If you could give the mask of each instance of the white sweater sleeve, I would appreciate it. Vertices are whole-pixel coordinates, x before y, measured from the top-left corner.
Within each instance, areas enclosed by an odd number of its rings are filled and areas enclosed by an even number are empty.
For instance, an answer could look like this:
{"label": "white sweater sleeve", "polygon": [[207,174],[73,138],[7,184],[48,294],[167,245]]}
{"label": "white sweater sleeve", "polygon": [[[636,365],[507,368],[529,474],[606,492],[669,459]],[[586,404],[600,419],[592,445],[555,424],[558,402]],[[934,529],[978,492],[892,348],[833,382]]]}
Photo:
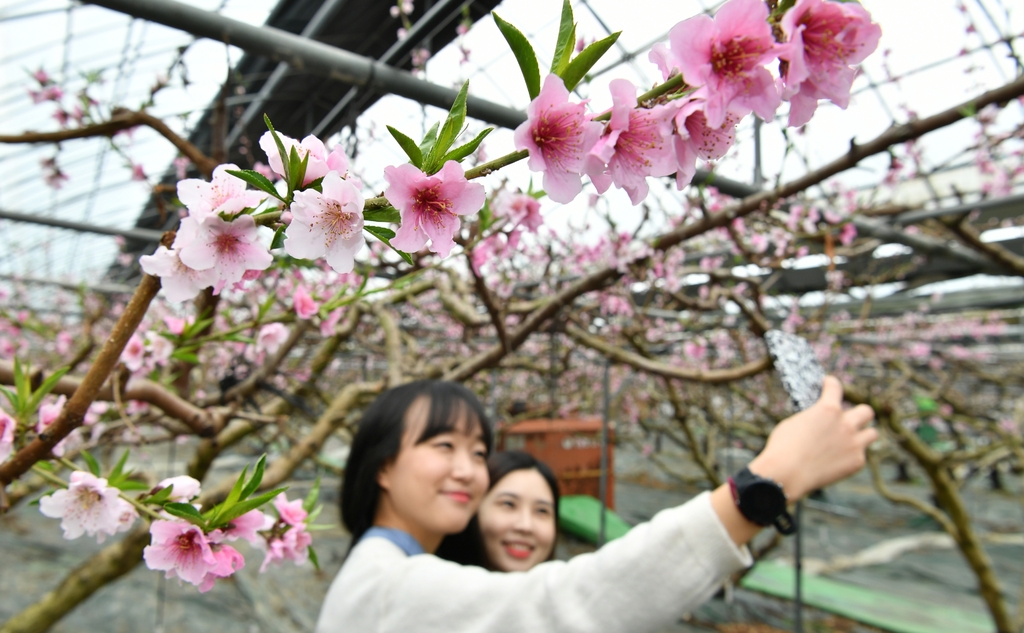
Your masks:
{"label": "white sweater sleeve", "polygon": [[662,629],[709,598],[729,574],[751,564],[750,553],[734,544],[711,506],[707,492],[679,507],[666,510],[594,553],[541,564],[527,572],[503,573],[450,563],[431,555],[407,556],[385,539],[366,539],[355,548],[329,590],[317,624],[316,633],[363,631],[379,633],[434,632],[566,632],[639,633]]}

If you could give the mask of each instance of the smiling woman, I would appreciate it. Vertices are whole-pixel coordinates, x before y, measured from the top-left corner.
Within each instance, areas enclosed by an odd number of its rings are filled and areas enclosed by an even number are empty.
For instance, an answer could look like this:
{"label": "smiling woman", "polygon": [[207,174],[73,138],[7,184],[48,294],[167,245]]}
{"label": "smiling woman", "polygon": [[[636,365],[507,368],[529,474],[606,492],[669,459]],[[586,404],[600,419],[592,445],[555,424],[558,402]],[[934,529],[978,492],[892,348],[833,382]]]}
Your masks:
{"label": "smiling woman", "polygon": [[527,571],[542,562],[554,559],[554,548],[557,535],[557,522],[560,494],[557,480],[548,466],[527,453],[514,450],[497,453],[488,458],[489,491],[481,503],[477,514],[463,532],[446,537],[436,552],[439,558],[466,565],[475,565],[495,571]]}
{"label": "smiling woman", "polygon": [[[741,510],[727,484],[663,512],[596,552],[564,561],[537,561],[553,539],[553,526],[540,518],[556,506],[532,470],[518,470],[500,479],[485,499],[488,486],[487,456],[492,434],[480,403],[467,388],[453,383],[422,381],[397,387],[381,395],[367,410],[353,441],[342,492],[342,519],[353,535],[353,547],[326,596],[316,628],[317,633],[348,631],[403,632],[595,631],[632,633],[660,630],[710,597],[730,574],[752,563],[745,544],[773,518]],[[769,484],[779,500],[793,500],[857,471],[863,464],[865,449],[878,435],[869,425],[874,413],[866,406],[843,410],[841,384],[832,377],[826,378],[821,399],[812,407],[776,425],[763,452],[737,477]],[[514,571],[509,574],[451,562],[435,555],[445,537],[464,531],[483,500],[480,522],[493,568]]]}

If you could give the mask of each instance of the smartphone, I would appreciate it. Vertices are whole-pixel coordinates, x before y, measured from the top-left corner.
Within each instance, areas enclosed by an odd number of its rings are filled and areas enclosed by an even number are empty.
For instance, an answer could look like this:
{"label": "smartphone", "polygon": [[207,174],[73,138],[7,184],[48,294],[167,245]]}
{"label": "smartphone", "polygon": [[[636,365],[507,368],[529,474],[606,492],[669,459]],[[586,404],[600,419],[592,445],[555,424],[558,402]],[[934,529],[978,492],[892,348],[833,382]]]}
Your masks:
{"label": "smartphone", "polygon": [[775,367],[792,402],[797,411],[802,411],[814,405],[821,395],[825,373],[824,369],[810,345],[804,338],[776,329],[767,331],[764,338]]}

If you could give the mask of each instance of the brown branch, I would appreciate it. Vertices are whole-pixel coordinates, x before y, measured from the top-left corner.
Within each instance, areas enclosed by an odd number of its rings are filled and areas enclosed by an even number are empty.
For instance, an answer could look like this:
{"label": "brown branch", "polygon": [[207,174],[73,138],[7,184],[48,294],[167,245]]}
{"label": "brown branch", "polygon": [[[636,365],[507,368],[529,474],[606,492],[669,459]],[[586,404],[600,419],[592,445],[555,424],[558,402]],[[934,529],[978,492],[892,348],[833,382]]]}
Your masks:
{"label": "brown branch", "polygon": [[57,419],[32,442],[20,450],[5,463],[0,466],[0,487],[4,487],[30,469],[32,465],[48,456],[55,445],[83,423],[84,416],[118,361],[129,339],[136,330],[146,313],[150,303],[160,289],[159,277],[145,275],[101,350],[97,358],[74,393],[62,409]]}
{"label": "brown branch", "polygon": [[620,348],[586,332],[581,328],[572,324],[566,324],[565,332],[580,344],[595,350],[614,360],[655,375],[691,381],[715,384],[733,381],[748,377],[764,371],[770,368],[770,359],[766,357],[737,367],[726,369],[689,369],[658,362]]}
{"label": "brown branch", "polygon": [[[216,432],[217,418],[205,410],[178,396],[160,384],[146,379],[137,378],[130,380],[119,395],[125,400],[135,400],[145,402],[158,408],[171,417],[181,421],[195,433],[203,437],[210,437]],[[82,383],[84,379],[65,375],[57,382],[51,393],[59,395],[73,396]],[[14,384],[13,364],[7,361],[0,361],[0,384]],[[103,401],[112,402],[116,400],[112,387],[109,383],[96,392],[95,401]],[[33,382],[43,379],[43,374],[32,375]]]}
{"label": "brown branch", "polygon": [[493,297],[484,280],[479,274],[473,265],[471,257],[471,252],[467,252],[467,259],[468,267],[473,277],[476,290],[485,306],[496,331],[498,337],[504,349],[506,354],[510,353],[508,338],[503,316],[495,302]]}
{"label": "brown branch", "polygon": [[946,226],[970,247],[994,261],[1015,275],[1024,277],[1024,257],[1019,256],[1003,247],[996,242],[984,242],[976,229],[967,222],[969,216],[965,216],[957,220],[943,222]]}
{"label": "brown branch", "polygon": [[911,496],[898,493],[888,488],[881,475],[876,452],[869,449],[867,456],[867,460],[873,484],[877,492],[884,498],[894,503],[910,506],[933,519],[954,539],[958,539],[958,530],[946,515],[937,508],[921,500]]}
{"label": "brown branch", "polygon": [[57,143],[68,140],[99,137],[112,137],[118,133],[140,125],[148,126],[170,142],[185,156],[194,163],[200,172],[209,177],[218,163],[207,156],[188,140],[174,132],[162,120],[143,111],[130,111],[118,108],[108,121],[78,128],[45,133],[29,132],[17,135],[0,135],[0,143],[13,144],[28,144]]}
{"label": "brown branch", "polygon": [[394,318],[385,308],[375,306],[374,313],[380,321],[385,340],[385,348],[387,363],[388,381],[389,387],[395,387],[400,385],[404,382],[402,365],[403,358],[400,331]]}
{"label": "brown branch", "polygon": [[794,195],[835,175],[853,167],[866,158],[886,151],[889,147],[912,140],[931,132],[970,117],[988,104],[1008,102],[1024,94],[1024,75],[1011,82],[932,116],[891,127],[880,135],[863,144],[852,143],[846,155],[779,187],[747,197],[735,205],[688,225],[681,226],[654,240],[652,246],[661,251],[716,228],[727,226],[738,217],[742,217],[760,209],[767,209],[778,200]]}
{"label": "brown branch", "polygon": [[244,399],[256,390],[260,382],[264,381],[276,371],[279,366],[308,330],[311,324],[308,320],[300,320],[292,329],[288,338],[271,357],[266,360],[263,365],[254,371],[241,382],[224,393],[222,400],[228,402]]}

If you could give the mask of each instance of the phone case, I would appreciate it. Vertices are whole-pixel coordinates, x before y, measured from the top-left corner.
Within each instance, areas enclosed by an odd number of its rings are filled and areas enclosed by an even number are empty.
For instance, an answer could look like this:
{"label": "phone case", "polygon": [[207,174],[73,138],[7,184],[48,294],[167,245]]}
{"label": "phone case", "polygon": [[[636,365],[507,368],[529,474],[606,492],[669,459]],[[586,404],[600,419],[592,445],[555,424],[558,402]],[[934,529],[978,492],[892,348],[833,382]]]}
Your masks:
{"label": "phone case", "polygon": [[786,390],[797,411],[803,411],[817,402],[821,394],[825,372],[815,353],[807,341],[801,337],[775,329],[765,333],[765,342]]}

